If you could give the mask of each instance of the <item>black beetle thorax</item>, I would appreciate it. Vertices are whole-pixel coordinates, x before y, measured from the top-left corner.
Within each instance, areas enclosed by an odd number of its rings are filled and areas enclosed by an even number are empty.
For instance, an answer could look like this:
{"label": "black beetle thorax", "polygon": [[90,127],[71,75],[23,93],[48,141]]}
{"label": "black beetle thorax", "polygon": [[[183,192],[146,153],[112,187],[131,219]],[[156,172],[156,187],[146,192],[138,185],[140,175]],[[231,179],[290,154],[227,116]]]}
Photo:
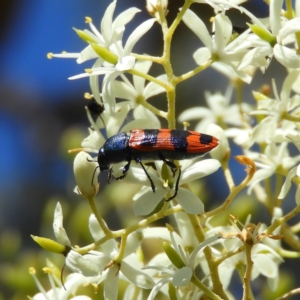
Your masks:
{"label": "black beetle thorax", "polygon": [[131,156],[129,147],[128,146],[128,142],[129,138],[127,134],[125,133],[120,133],[118,134],[113,136],[109,138],[99,150],[98,159],[99,166],[102,167],[108,166],[113,163],[117,163],[131,160]]}

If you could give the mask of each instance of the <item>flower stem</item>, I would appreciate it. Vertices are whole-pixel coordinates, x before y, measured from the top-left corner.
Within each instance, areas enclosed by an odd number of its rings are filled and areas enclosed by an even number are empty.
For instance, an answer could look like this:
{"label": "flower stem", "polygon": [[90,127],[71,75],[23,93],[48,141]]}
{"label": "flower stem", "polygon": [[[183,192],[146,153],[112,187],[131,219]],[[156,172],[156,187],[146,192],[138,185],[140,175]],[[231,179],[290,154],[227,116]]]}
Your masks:
{"label": "flower stem", "polygon": [[220,296],[223,300],[229,300],[226,294],[223,289],[223,286],[220,280],[218,269],[218,264],[215,263],[215,257],[214,257],[210,247],[208,245],[203,251],[204,254],[210,271],[210,274],[213,286],[213,292]]}
{"label": "flower stem", "polygon": [[111,231],[107,228],[106,224],[101,217],[97,209],[95,202],[95,198],[94,197],[90,197],[86,199],[88,200],[93,213],[95,216],[99,224],[105,235],[107,235],[111,233]]}
{"label": "flower stem", "polygon": [[243,288],[243,296],[242,300],[248,300],[252,299],[254,300],[252,292],[250,285],[251,275],[253,264],[253,262],[251,258],[251,250],[253,245],[250,245],[246,243],[245,245],[246,261],[246,269],[243,280],[244,281]]}
{"label": "flower stem", "polygon": [[210,299],[215,300],[219,300],[228,299],[226,298],[222,298],[216,294],[212,291],[204,284],[194,275],[192,276],[191,282],[194,284],[207,295]]}

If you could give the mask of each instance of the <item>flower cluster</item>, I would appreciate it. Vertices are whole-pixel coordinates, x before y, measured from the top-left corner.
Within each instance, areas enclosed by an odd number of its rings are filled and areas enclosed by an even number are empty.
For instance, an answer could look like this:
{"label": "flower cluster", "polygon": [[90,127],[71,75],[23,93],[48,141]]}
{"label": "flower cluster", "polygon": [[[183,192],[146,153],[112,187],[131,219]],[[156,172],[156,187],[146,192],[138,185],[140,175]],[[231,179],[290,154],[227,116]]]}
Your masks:
{"label": "flower cluster", "polygon": [[[90,30],[74,30],[87,45],[80,53],[49,54],[48,57],[76,58],[79,64],[93,59],[93,65],[82,74],[71,76],[71,80],[89,77],[91,92],[88,96],[94,99],[96,107],[101,108],[96,113],[87,108],[87,115],[90,122],[89,134],[83,141],[74,161],[74,172],[77,185],[75,191],[89,202],[92,212],[88,224],[94,242],[84,247],[74,246],[63,225],[62,205],[56,205],[53,227],[57,242],[41,237],[33,237],[38,244],[47,250],[65,255],[65,264],[71,272],[63,284],[49,274],[51,289],[46,293],[31,270],[41,292],[32,299],[66,299],[72,295],[76,299],[91,299],[87,296],[75,296],[80,287],[90,285],[101,290],[105,299],[155,299],[161,295],[170,299],[234,299],[233,282],[235,269],[242,279],[243,299],[254,299],[262,296],[252,289],[252,281],[259,276],[265,276],[274,299],[279,286],[280,266],[286,258],[298,258],[300,247],[297,236],[300,226],[289,227],[286,223],[300,212],[300,156],[294,149],[299,149],[300,95],[299,85],[300,79],[300,1],[295,0],[295,9],[288,0],[283,9],[283,0],[268,0],[269,14],[267,18],[259,19],[241,5],[246,1],[214,0],[186,0],[171,23],[166,18],[169,9],[167,0],[148,0],[146,8],[151,17],[136,27],[123,44],[123,37],[126,26],[140,10],[133,6],[114,17],[117,0],[108,5],[98,30],[90,18],[85,18]],[[123,179],[123,183],[133,188],[129,194],[134,216],[142,219],[117,231],[111,230],[97,209],[95,200],[100,188],[97,175],[108,169],[109,178]],[[204,71],[211,66],[229,80],[226,93],[205,91],[206,108],[196,102],[176,119],[175,110],[177,104],[176,89],[178,84]],[[172,37],[180,23],[197,36],[203,45],[192,53],[197,67],[179,76],[174,75],[170,57]],[[270,65],[275,64],[287,73],[279,93],[274,79],[272,83],[273,98],[269,88],[262,84],[260,89],[252,93],[254,101],[250,104],[243,98],[243,86],[251,83],[256,73],[268,71]],[[206,192],[193,182],[218,171],[223,172],[228,194],[224,199],[217,199],[214,209],[205,206]],[[134,46],[153,26],[161,26],[164,46],[162,57],[133,53]],[[168,123],[169,132],[175,129],[177,120],[188,127],[191,120],[198,122],[194,130],[200,132],[198,141],[186,138],[188,130],[176,131],[179,142],[170,150],[171,138],[161,129],[163,121]],[[199,4],[212,6],[214,13],[211,17],[212,31],[192,9]],[[234,169],[229,162],[233,151],[239,151],[238,163],[246,166],[245,177],[236,184]],[[245,30],[237,30],[227,14],[227,10],[235,10],[248,18]],[[198,159],[200,155],[187,159],[195,143],[203,148],[212,142],[216,143],[210,149],[211,158]],[[255,214],[255,207],[242,204],[248,198],[259,207],[264,206],[269,213],[269,218],[259,215],[257,224],[250,223],[250,215]],[[293,184],[297,184],[296,203],[288,204],[289,211],[285,214],[282,206]],[[151,103],[152,97],[165,95],[168,111],[163,111]],[[161,65],[165,73],[158,76],[151,75],[152,64]],[[172,225],[156,226],[156,221],[171,216]],[[121,132],[131,132],[136,146],[126,144],[130,134],[117,135]],[[100,157],[104,151],[108,152],[107,165],[101,164]],[[152,137],[145,141],[142,133],[151,128]],[[294,249],[287,251],[281,243],[282,237]],[[146,258],[152,250],[151,244],[160,245],[160,249]],[[101,147],[97,163],[87,152],[97,154]],[[166,151],[177,152],[173,159],[165,156]],[[214,180],[215,189],[223,189],[219,180]],[[233,206],[240,206],[233,217],[230,213]],[[142,155],[133,159],[131,150]],[[133,129],[142,129],[135,137]],[[117,183],[113,182],[114,189],[118,189]],[[291,296],[295,291],[285,291]],[[245,217],[242,224],[239,219]]]}

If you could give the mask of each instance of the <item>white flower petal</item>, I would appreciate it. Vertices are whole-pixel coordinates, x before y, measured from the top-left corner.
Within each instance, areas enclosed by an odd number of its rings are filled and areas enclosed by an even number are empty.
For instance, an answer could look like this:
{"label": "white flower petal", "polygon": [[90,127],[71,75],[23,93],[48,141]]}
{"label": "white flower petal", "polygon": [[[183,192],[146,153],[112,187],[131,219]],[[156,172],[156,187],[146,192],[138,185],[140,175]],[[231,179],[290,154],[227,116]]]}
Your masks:
{"label": "white flower petal", "polygon": [[[155,114],[144,107],[145,106],[139,105],[133,111],[133,115],[135,119],[143,119],[146,123],[150,122],[149,123],[148,129],[149,128],[157,129],[162,127],[158,118]],[[138,128],[140,127],[135,127]]]}
{"label": "white flower petal", "polygon": [[144,194],[134,202],[133,207],[134,214],[137,216],[147,215],[151,213],[162,199],[164,198],[166,194],[166,190],[165,190],[161,188],[159,190],[158,188],[154,194],[152,191],[150,191]]}
{"label": "white flower petal", "polygon": [[113,14],[115,10],[116,5],[116,1],[113,1],[107,8],[105,12],[101,21],[101,32],[106,43],[106,46],[110,44],[112,36],[112,29],[113,31],[112,24]]}
{"label": "white flower petal", "polygon": [[208,49],[212,50],[212,41],[211,36],[207,29],[207,27],[204,23],[195,13],[188,9],[185,13],[182,20],[198,37]]}
{"label": "white flower petal", "polygon": [[118,285],[119,275],[118,277],[119,270],[119,266],[117,265],[113,265],[113,266],[109,268],[105,282],[104,287],[104,298],[107,300],[117,300],[118,292]]}
{"label": "white flower petal", "polygon": [[283,0],[274,0],[270,1],[270,24],[273,36],[277,36],[278,33],[281,27],[281,13],[283,2]]}
{"label": "white flower petal", "polygon": [[131,56],[124,56],[119,59],[118,62],[115,67],[116,67],[116,70],[121,72],[132,69],[135,63],[135,57]]}
{"label": "white flower petal", "polygon": [[153,287],[155,283],[153,279],[146,273],[142,271],[135,268],[137,266],[132,266],[123,261],[121,265],[121,271],[128,280],[133,283],[137,286],[141,288],[147,289],[151,289]]}
{"label": "white flower petal", "polygon": [[[144,228],[143,231],[144,239],[149,238],[153,238],[157,239],[157,238],[161,239],[165,241],[171,242],[170,235],[170,233],[168,229],[164,227],[147,227],[149,228]],[[175,232],[173,232],[173,236],[177,245],[181,245],[183,248],[182,242],[182,238]]]}
{"label": "white flower petal", "polygon": [[280,29],[278,34],[277,37],[279,43],[283,43],[281,42],[290,35],[300,31],[300,17],[298,17],[290,20]]}
{"label": "white flower petal", "polygon": [[182,267],[182,268],[175,271],[173,278],[173,282],[174,286],[185,286],[190,283],[191,277],[192,279],[193,272],[190,267]]}
{"label": "white flower petal", "polygon": [[287,194],[291,186],[291,181],[292,177],[296,176],[297,174],[297,168],[299,167],[293,167],[289,172],[281,189],[280,193],[278,197],[278,199],[284,199]]}
{"label": "white flower petal", "polygon": [[[93,96],[98,104],[99,104],[103,101],[101,101],[99,85],[99,80],[98,76],[90,76],[89,79],[91,89]],[[94,64],[92,68],[97,68],[101,66],[103,62],[103,59],[99,58],[98,58]]]}
{"label": "white flower petal", "polygon": [[135,99],[138,95],[136,91],[132,85],[123,81],[115,80],[114,80],[112,84],[113,94],[114,92],[115,97],[124,99],[125,100],[135,101]]}
{"label": "white flower petal", "polygon": [[280,45],[281,44],[276,44],[273,50],[274,51],[274,55],[279,62],[285,67],[295,69],[300,67],[300,58],[296,51],[284,46]]}
{"label": "white flower petal", "polygon": [[106,125],[107,136],[110,137],[118,133],[119,133],[121,125],[125,122],[124,121],[128,114],[131,108],[130,103],[127,101],[123,101],[121,102],[116,104],[115,111],[113,115],[111,116],[110,117],[107,122]]}
{"label": "white flower petal", "polygon": [[252,258],[255,268],[257,268],[261,274],[267,277],[273,278],[277,276],[278,276],[278,268],[277,264],[273,261],[269,255],[265,254],[255,254],[251,256],[253,257]]}
{"label": "white flower petal", "polygon": [[128,9],[119,14],[115,19],[113,23],[113,30],[121,26],[121,27],[125,25],[131,21],[135,15],[137,13],[141,11],[141,10],[135,7],[132,7]]}
{"label": "white flower petal", "polygon": [[156,19],[152,18],[154,19],[150,19],[144,22],[135,29],[128,38],[125,45],[124,50],[125,55],[129,55],[131,52],[134,46],[138,41],[152,26],[156,20]]}
{"label": "white flower petal", "polygon": [[99,58],[99,57],[90,45],[85,48],[85,49],[81,51],[80,55],[76,61],[79,65],[80,64],[88,60],[96,58],[100,59],[102,62],[103,64],[103,59]]}
{"label": "white flower petal", "polygon": [[103,270],[105,266],[109,263],[110,259],[110,258],[99,252],[97,252],[97,255],[89,254],[83,256],[76,252],[72,250],[68,253],[66,260],[66,264],[69,268],[75,272],[76,272],[88,277],[91,276],[96,276],[100,274]]}
{"label": "white flower petal", "polygon": [[265,169],[261,169],[257,171],[256,172],[253,177],[249,184],[249,187],[247,193],[250,194],[254,186],[261,181],[269,177],[273,174],[275,170],[274,167],[272,167]]}
{"label": "white flower petal", "polygon": [[193,55],[193,57],[195,61],[198,65],[201,65],[208,61],[211,57],[211,53],[209,49],[205,47],[201,47],[195,51]]}
{"label": "white flower petal", "polygon": [[214,47],[213,51],[218,53],[223,51],[228,42],[231,37],[232,33],[232,25],[230,19],[224,14],[221,13],[216,15],[214,24],[215,26],[215,34]]}
{"label": "white flower petal", "polygon": [[[89,219],[89,230],[94,240],[97,241],[104,237],[104,235],[103,231],[100,226],[94,214],[91,214],[90,218]],[[101,244],[101,250],[103,250],[103,253],[108,254],[108,255],[116,249],[117,249],[117,245],[115,240],[113,239],[111,239],[105,242],[106,243]],[[104,221],[103,221],[104,223],[106,222]]]}
{"label": "white flower petal", "polygon": [[[150,129],[161,128],[160,123],[157,117],[156,117],[153,113],[153,118],[146,118],[148,117],[142,118],[140,117],[128,123],[123,127],[122,126],[122,131],[128,132],[129,131],[133,129],[139,128],[140,129],[145,129],[152,128]],[[148,115],[149,114],[152,114],[151,112],[147,110]]]}
{"label": "white flower petal", "polygon": [[79,192],[86,198],[90,197],[94,197],[97,193],[99,188],[98,177],[99,173],[100,173],[98,165],[88,153],[81,151],[76,156],[74,160],[73,168],[76,182]]}
{"label": "white flower petal", "polygon": [[126,257],[131,254],[135,252],[141,244],[143,240],[143,235],[142,231],[136,231],[131,233],[130,233],[127,238],[126,249],[125,247],[124,257]]}
{"label": "white flower petal", "polygon": [[160,292],[163,286],[164,285],[172,280],[172,277],[167,277],[165,278],[164,278],[157,282],[153,289],[151,291],[147,299],[148,300],[154,300],[157,298],[155,298],[158,293],[159,292]]}
{"label": "white flower petal", "polygon": [[[145,78],[142,78],[144,77],[134,75],[133,78],[133,83],[136,90],[139,95],[143,95],[144,94],[145,82]],[[149,71],[152,65],[152,62],[150,61],[145,60],[143,61],[140,60],[136,61],[134,68],[140,71],[140,72],[148,74]]]}
{"label": "white flower petal", "polygon": [[207,109],[209,108],[201,107],[195,107],[188,109],[183,112],[179,115],[178,120],[180,122],[184,122],[189,120],[198,119],[205,117],[211,116],[212,114],[211,110]]}
{"label": "white flower petal", "polygon": [[267,46],[263,47],[256,47],[247,52],[242,59],[238,67],[238,70],[241,70],[250,65],[258,67],[262,67],[267,66],[268,60],[268,56],[273,52],[271,47],[270,46]]}
{"label": "white flower petal", "polygon": [[[144,170],[140,167],[138,167],[136,162],[133,161],[131,164],[137,165],[135,166],[131,166],[126,176],[123,180],[125,182],[151,187],[150,181],[146,175]],[[156,188],[161,187],[162,183],[161,184],[161,179],[154,173],[149,169],[147,169],[147,173],[151,178]],[[119,169],[115,168],[114,169],[114,177],[119,177],[122,173],[123,167],[127,163],[124,163]]]}
{"label": "white flower petal", "polygon": [[178,202],[187,213],[192,214],[199,214],[203,212],[204,210],[204,205],[200,199],[194,194],[188,190],[187,189],[179,188],[176,198]]}
{"label": "white flower petal", "polygon": [[[292,88],[293,85],[297,80],[299,78],[300,72],[299,70],[292,70],[285,79],[284,81],[280,95],[281,100],[285,110],[287,110],[288,104],[290,101],[290,95]],[[300,64],[300,56],[299,59],[299,66]]]}
{"label": "white flower petal", "polygon": [[174,214],[174,217],[178,225],[178,229],[180,236],[180,242],[176,236],[174,231],[172,235],[175,240],[175,244],[179,246],[183,249],[194,249],[199,243],[199,242],[196,236],[190,234],[191,230],[193,230],[193,227],[190,221],[189,222],[189,217],[186,212],[179,212]]}
{"label": "white flower petal", "polygon": [[117,71],[114,72],[106,75],[103,80],[103,89],[102,94],[104,105],[105,105],[105,109],[110,115],[114,115],[116,104],[115,97],[113,93],[113,89],[112,87],[114,80],[122,73],[120,72],[115,72]]}
{"label": "white flower petal", "polygon": [[195,163],[191,166],[186,169],[183,173],[180,182],[182,184],[187,183],[194,180],[211,174],[215,172],[219,169],[221,165],[219,161],[214,159],[204,159],[206,160],[199,161]]}
{"label": "white flower petal", "polygon": [[99,132],[95,131],[93,131],[89,136],[82,141],[81,146],[85,148],[95,149],[99,150],[100,146],[101,148],[104,143],[105,141],[105,138],[101,135],[103,134],[99,134]]}
{"label": "white flower petal", "polygon": [[66,246],[71,247],[71,243],[63,226],[63,214],[61,205],[58,201],[54,212],[54,218],[53,227],[54,233],[56,238],[59,243]]}
{"label": "white flower petal", "polygon": [[[152,97],[161,93],[162,93],[166,92],[165,88],[153,82],[149,82],[144,89],[143,92],[145,99],[148,99]],[[164,75],[159,75],[159,76],[155,78],[164,82],[167,82],[167,78],[166,74],[162,74]]]}
{"label": "white flower petal", "polygon": [[124,300],[127,299],[143,300],[143,290],[141,289],[137,290],[136,286],[133,284],[129,284],[128,287],[127,287],[123,297]]}

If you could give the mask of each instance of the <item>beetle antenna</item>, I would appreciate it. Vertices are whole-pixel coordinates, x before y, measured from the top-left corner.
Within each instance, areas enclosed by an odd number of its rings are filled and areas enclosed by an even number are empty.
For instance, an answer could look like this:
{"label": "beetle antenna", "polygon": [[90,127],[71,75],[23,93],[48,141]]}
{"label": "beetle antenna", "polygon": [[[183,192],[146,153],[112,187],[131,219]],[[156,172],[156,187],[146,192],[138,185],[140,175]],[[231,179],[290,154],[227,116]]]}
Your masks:
{"label": "beetle antenna", "polygon": [[96,166],[96,167],[93,173],[91,184],[92,187],[93,185],[93,183],[96,171],[99,167],[100,166]]}

